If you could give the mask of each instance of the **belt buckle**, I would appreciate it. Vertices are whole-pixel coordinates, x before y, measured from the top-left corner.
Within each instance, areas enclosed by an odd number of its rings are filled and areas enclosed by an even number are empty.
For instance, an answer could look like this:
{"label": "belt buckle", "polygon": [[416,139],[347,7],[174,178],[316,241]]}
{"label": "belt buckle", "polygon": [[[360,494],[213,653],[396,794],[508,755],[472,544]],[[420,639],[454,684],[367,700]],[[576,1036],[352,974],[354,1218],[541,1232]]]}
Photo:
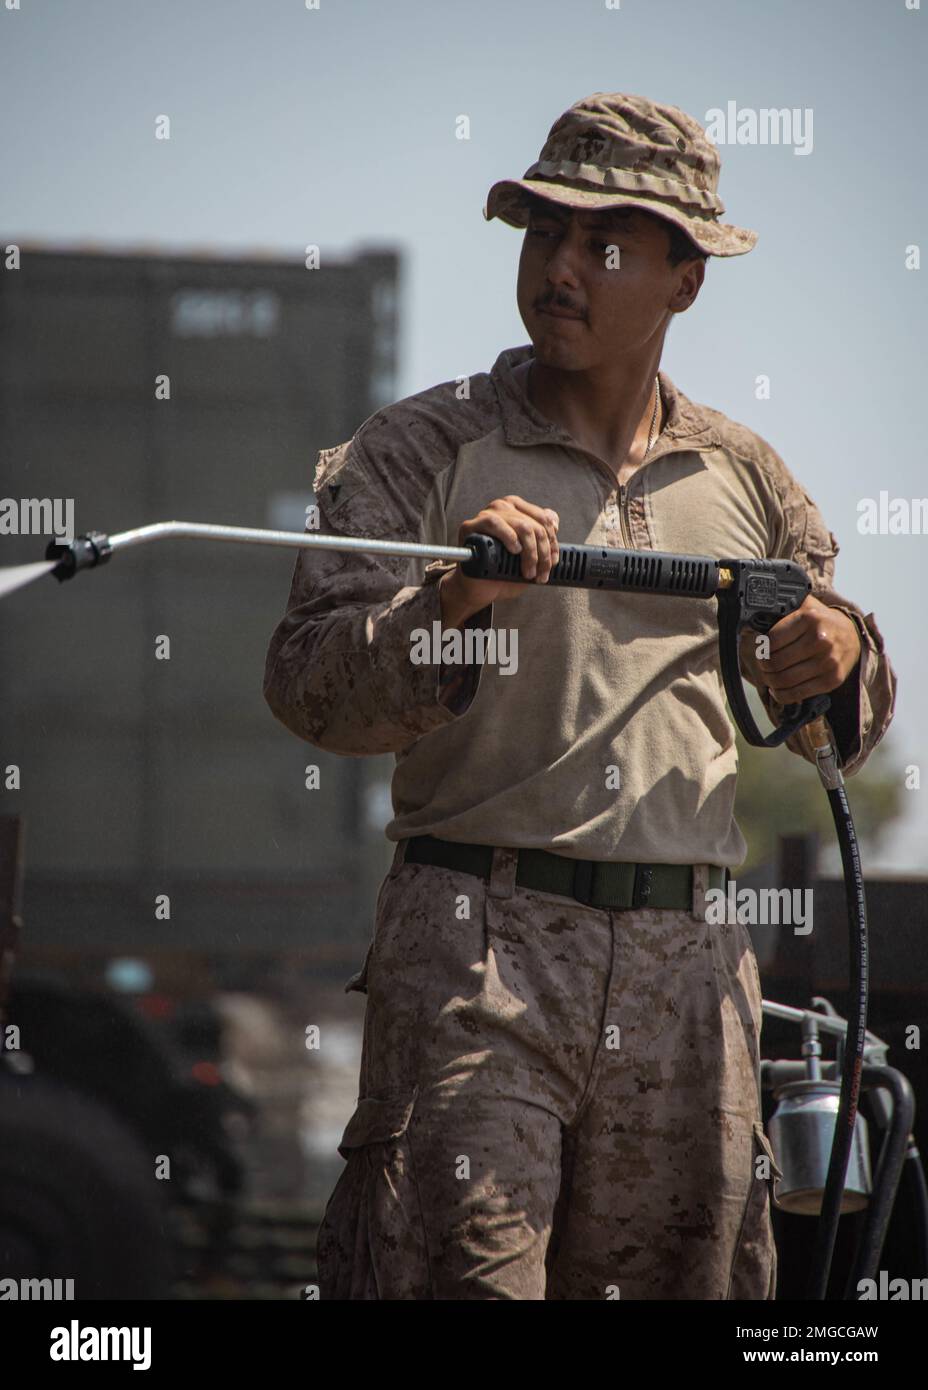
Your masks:
{"label": "belt buckle", "polygon": [[646,864],[636,864],[632,896],[632,907],[647,907],[651,896],[653,876],[653,866]]}
{"label": "belt buckle", "polygon": [[587,860],[578,860],[575,865],[573,879],[572,894],[577,901],[584,905],[595,906],[592,896],[592,890],[595,866],[593,861]]}

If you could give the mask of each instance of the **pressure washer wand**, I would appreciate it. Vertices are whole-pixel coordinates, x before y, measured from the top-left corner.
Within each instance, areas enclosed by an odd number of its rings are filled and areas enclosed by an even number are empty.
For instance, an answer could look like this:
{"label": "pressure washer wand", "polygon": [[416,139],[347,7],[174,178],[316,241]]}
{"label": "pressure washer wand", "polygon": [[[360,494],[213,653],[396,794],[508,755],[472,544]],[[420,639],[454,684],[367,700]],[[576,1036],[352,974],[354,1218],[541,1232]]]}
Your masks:
{"label": "pressure washer wand", "polygon": [[[756,746],[775,747],[829,707],[828,696],[816,696],[786,707],[777,729],[766,735],[757,726],[745,695],[739,664],[739,642],[745,627],[764,634],[776,622],[800,606],[812,588],[807,574],[791,561],[772,559],[715,559],[702,555],[616,549],[579,544],[559,544],[559,559],[548,575],[547,585],[668,594],[679,597],[718,598],[720,664],[732,714],[747,741]],[[175,521],[158,523],[110,536],[94,530],[70,542],[50,542],[45,559],[58,561],[51,572],[59,581],[71,578],[77,571],[106,563],[117,550],[161,539],[188,538],[290,547],[294,546],[457,561],[468,577],[522,582],[521,555],[510,553],[498,539],[475,532],[463,547],[218,525]]]}
{"label": "pressure washer wand", "polygon": [[217,524],[171,521],[158,523],[111,535],[92,530],[69,542],[51,542],[46,549],[46,559],[57,559],[58,563],[51,573],[59,582],[72,578],[76,572],[108,562],[114,552],[158,540],[183,538],[286,547],[320,548],[415,557],[466,560],[472,557],[472,549],[378,540]]}

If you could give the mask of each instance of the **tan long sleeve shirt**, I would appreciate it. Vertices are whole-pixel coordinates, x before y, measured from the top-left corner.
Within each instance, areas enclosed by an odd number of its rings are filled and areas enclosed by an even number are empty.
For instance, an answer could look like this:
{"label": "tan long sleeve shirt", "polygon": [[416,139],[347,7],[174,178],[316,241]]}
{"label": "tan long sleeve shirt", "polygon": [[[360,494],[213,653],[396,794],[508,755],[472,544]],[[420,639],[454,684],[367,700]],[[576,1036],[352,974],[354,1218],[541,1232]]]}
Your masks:
{"label": "tan long sleeve shirt", "polygon": [[[442,619],[437,581],[452,564],[304,549],[298,552],[288,606],[269,643],[263,693],[275,716],[299,738],[347,756],[394,752],[393,817],[385,829],[391,841],[422,832],[457,841],[542,848],[577,858],[738,866],[747,848],[733,815],[738,757],[719,667],[716,600],[539,586],[471,617],[468,627],[516,630],[517,669],[475,662],[463,668],[411,660],[416,635]],[[790,558],[807,570],[818,599],[851,615],[862,638],[861,661],[832,699],[831,720],[847,776],[862,765],[892,720],[896,683],[876,621],[831,586],[838,545],[811,499],[772,448],[751,430],[687,398],[660,372],[666,422],[646,461],[622,488],[604,463],[532,406],[513,370],[534,351],[528,346],[502,351],[490,373],[444,383],[374,413],[348,442],[320,452],[314,483],[324,533],[458,544],[458,526],[496,498],[514,494],[558,512],[560,541],[733,557]],[[775,722],[780,707],[761,684],[760,695]],[[795,735],[786,746],[805,756]]]}

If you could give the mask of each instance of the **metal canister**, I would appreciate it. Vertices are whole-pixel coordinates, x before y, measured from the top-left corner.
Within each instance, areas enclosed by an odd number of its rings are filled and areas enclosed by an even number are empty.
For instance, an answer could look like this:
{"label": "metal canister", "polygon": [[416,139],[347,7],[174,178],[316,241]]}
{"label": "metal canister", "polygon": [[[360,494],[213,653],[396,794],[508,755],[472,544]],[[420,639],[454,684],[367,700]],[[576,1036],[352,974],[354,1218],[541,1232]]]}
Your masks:
{"label": "metal canister", "polygon": [[[829,1165],[839,1101],[839,1083],[816,1079],[808,1079],[785,1084],[774,1093],[779,1104],[768,1125],[770,1141],[783,1176],[776,1186],[775,1205],[790,1213],[819,1216]],[[867,1205],[872,1188],[866,1120],[858,1112],[846,1174],[841,1206],[841,1214],[859,1211]]]}

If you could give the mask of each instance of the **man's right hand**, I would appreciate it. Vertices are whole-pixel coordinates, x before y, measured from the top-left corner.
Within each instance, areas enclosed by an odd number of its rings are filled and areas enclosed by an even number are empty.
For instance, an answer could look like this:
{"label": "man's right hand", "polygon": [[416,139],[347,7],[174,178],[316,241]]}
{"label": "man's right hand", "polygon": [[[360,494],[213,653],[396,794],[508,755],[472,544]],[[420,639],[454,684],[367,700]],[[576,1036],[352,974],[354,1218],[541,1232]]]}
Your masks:
{"label": "man's right hand", "polygon": [[[497,539],[513,554],[521,553],[521,573],[528,582],[546,583],[559,554],[557,535],[559,519],[555,511],[532,504],[517,496],[511,495],[494,501],[459,527],[458,544],[463,545],[468,535],[474,533],[486,534]],[[439,584],[443,627],[455,627],[491,603],[518,598],[529,585],[505,581],[470,579],[458,566],[443,577]]]}

